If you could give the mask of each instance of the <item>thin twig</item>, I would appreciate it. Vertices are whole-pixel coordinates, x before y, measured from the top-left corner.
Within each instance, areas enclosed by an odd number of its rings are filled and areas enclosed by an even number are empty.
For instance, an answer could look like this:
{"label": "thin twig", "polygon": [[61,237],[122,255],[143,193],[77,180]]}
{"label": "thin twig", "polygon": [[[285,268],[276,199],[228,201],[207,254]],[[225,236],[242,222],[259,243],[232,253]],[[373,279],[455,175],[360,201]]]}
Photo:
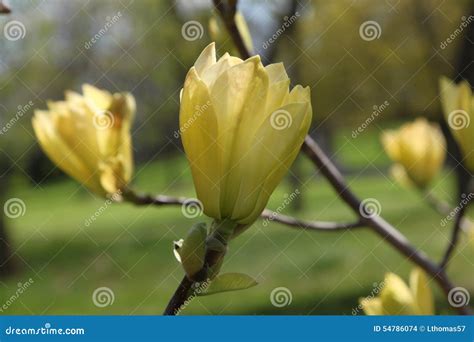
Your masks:
{"label": "thin twig", "polygon": [[5,6],[1,0],[0,3],[0,14],[10,14],[11,12],[10,7],[9,9],[6,5]]}
{"label": "thin twig", "polygon": [[[435,279],[447,296],[454,286],[448,278],[443,269],[430,260],[423,252],[416,249],[408,240],[404,235],[378,215],[366,215],[369,212],[360,199],[355,196],[349,188],[342,175],[332,162],[309,135],[307,136],[301,150],[319,169],[337,192],[341,198],[360,218],[362,222],[368,226],[385,240],[409,259],[423,269]],[[225,23],[230,35],[243,58],[248,58],[250,55],[246,48],[242,38],[234,22],[233,24],[228,21],[234,21],[234,17],[232,12],[226,13],[226,7],[222,1],[214,0],[215,5]],[[468,306],[457,307],[458,313],[467,315],[471,313]]]}
{"label": "thin twig", "polygon": [[461,200],[459,201],[458,212],[457,212],[454,224],[450,241],[445,253],[440,263],[440,268],[445,270],[449,261],[452,255],[459,240],[459,237],[462,230],[462,223],[466,221],[464,221],[464,215],[469,204],[471,197],[465,195],[461,195]]}

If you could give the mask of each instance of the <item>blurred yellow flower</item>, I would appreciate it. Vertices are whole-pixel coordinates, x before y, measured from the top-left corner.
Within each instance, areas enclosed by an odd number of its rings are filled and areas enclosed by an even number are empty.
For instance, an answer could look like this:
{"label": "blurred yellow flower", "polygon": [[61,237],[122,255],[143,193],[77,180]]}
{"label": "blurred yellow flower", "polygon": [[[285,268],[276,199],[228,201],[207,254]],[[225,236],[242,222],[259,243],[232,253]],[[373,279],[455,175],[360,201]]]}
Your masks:
{"label": "blurred yellow flower", "polygon": [[463,162],[470,171],[474,173],[474,123],[470,121],[474,119],[474,98],[470,86],[466,80],[457,85],[443,76],[440,80],[441,95],[441,100],[445,117],[452,132],[456,140],[459,145],[464,158]]}
{"label": "blurred yellow flower", "polygon": [[385,150],[388,155],[396,164],[392,172],[396,179],[405,185],[410,181],[419,187],[424,188],[431,182],[441,169],[446,155],[446,143],[441,131],[437,125],[431,124],[424,118],[420,118],[411,123],[404,124],[400,129],[387,131],[382,134],[382,142]]}
{"label": "blurred yellow flower", "polygon": [[[239,53],[235,47],[231,38],[228,34],[223,22],[219,15],[214,12],[209,21],[209,32],[211,39],[217,43],[223,51],[227,51],[231,53]],[[253,44],[251,35],[245,19],[241,12],[236,12],[234,19],[234,21],[242,38],[247,51],[253,51]]]}
{"label": "blurred yellow flower", "polygon": [[131,146],[130,128],[135,112],[135,99],[130,93],[110,93],[87,84],[82,87],[83,95],[70,91],[66,91],[64,101],[48,102],[48,110],[36,110],[32,122],[35,133],[42,148],[51,160],[66,173],[89,188],[94,192],[102,196],[114,193],[126,186],[132,176],[133,168],[133,160]]}
{"label": "blurred yellow flower", "polygon": [[376,297],[370,296],[359,300],[363,310],[368,315],[434,315],[434,299],[425,273],[420,268],[414,268],[410,275],[409,287],[398,275],[391,273],[386,274],[380,294]]}
{"label": "blurred yellow flower", "polygon": [[183,143],[186,154],[191,166],[192,174],[198,198],[203,204],[205,214],[218,220],[229,219],[241,224],[248,224],[254,222],[266,205],[271,194],[286,173],[296,157],[310,126],[312,114],[310,99],[310,90],[297,85],[289,92],[290,81],[282,63],[263,66],[258,55],[244,61],[226,53],[217,62],[214,43],[206,47],[187,74],[182,94],[180,112],[180,123]]}

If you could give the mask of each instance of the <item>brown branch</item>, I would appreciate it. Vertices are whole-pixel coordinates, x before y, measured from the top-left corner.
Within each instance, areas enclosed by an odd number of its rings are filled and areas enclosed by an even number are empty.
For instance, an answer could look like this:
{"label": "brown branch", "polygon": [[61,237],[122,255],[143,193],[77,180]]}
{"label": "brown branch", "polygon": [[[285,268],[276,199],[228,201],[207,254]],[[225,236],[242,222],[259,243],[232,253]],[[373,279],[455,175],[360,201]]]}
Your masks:
{"label": "brown branch", "polygon": [[464,215],[471,199],[470,194],[466,197],[463,193],[459,202],[458,208],[460,210],[457,212],[454,224],[450,241],[443,258],[440,263],[440,268],[444,270],[447,266],[448,263],[454,252],[456,246],[459,240],[459,237],[462,230],[462,225],[464,221]]}
{"label": "brown branch", "polygon": [[[370,227],[374,232],[380,236],[410,260],[422,268],[436,280],[447,296],[454,287],[442,268],[441,268],[429,259],[423,252],[416,249],[408,240],[404,235],[378,215],[366,215],[369,211],[359,198],[356,197],[349,188],[342,175],[332,162],[309,135],[307,136],[301,150],[319,169],[337,192],[341,199],[359,216],[362,223]],[[245,46],[235,23],[229,22],[234,20],[232,11],[226,12],[226,7],[222,1],[214,0],[215,5],[225,23],[230,35],[243,58],[248,58],[250,55]],[[460,314],[470,314],[470,310],[467,305],[457,308]]]}
{"label": "brown branch", "polygon": [[[266,208],[261,214],[261,218],[265,220],[275,222],[295,228],[318,231],[339,231],[364,227],[362,221],[348,222],[337,222],[317,221],[301,220],[293,217],[280,214]],[[139,194],[130,189],[128,189],[123,192],[123,196],[126,201],[138,205],[154,205],[158,206],[175,205],[185,205],[200,204],[196,199],[183,197],[177,197],[162,195]]]}
{"label": "brown branch", "polygon": [[9,9],[6,5],[5,6],[1,0],[0,3],[0,14],[10,14],[11,12],[10,7]]}

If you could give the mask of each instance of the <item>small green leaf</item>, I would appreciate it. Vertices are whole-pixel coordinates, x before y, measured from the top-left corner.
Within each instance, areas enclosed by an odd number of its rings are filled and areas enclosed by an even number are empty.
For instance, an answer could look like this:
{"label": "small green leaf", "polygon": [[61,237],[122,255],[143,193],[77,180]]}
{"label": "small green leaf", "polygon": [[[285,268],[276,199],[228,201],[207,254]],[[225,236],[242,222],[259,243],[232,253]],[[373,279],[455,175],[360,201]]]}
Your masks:
{"label": "small green leaf", "polygon": [[254,286],[258,284],[258,283],[255,279],[248,275],[240,273],[226,273],[217,276],[214,280],[212,280],[209,286],[196,293],[198,296],[202,296],[209,295],[222,292],[233,291],[246,289]]}
{"label": "small green leaf", "polygon": [[205,223],[199,223],[194,225],[193,225],[188,234],[185,238],[181,248],[178,251],[181,258],[181,262],[185,271],[188,276],[193,276],[197,272],[201,270],[204,264],[204,259],[206,251],[206,245],[207,229]]}

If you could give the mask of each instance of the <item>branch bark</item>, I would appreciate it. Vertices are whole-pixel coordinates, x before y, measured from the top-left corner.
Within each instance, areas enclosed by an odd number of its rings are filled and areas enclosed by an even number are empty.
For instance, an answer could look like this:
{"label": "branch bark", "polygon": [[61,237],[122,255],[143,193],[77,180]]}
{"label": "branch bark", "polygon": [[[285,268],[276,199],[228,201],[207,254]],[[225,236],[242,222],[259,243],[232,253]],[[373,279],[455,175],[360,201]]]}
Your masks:
{"label": "branch bark", "polygon": [[[370,227],[374,232],[380,236],[410,260],[422,268],[435,280],[447,295],[455,287],[448,278],[443,269],[430,260],[423,252],[416,249],[403,234],[378,215],[367,215],[369,211],[361,200],[352,193],[345,181],[342,175],[332,162],[308,134],[302,147],[302,152],[315,164],[337,192],[341,199],[359,216],[362,223]],[[250,57],[251,52],[247,51],[236,25],[232,23],[235,13],[236,5],[227,7],[224,5],[222,0],[214,0],[215,7],[219,12],[229,32],[229,33],[241,55],[245,59]],[[456,308],[460,314],[468,315],[470,312],[468,305]]]}

